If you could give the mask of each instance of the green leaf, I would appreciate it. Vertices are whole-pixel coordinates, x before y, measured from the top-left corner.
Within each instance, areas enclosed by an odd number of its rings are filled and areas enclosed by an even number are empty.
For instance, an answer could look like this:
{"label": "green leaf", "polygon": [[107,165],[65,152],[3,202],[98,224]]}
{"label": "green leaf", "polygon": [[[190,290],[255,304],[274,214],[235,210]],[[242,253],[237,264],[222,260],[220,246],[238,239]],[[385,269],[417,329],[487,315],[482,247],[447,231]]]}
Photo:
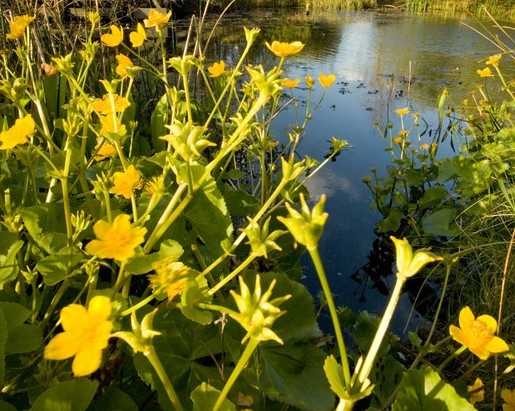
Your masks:
{"label": "green leaf", "polygon": [[49,254],[53,254],[67,246],[66,228],[63,208],[62,204],[56,203],[47,203],[39,205],[25,208],[20,212],[25,225],[29,233],[36,243],[40,247]]}
{"label": "green leaf", "polygon": [[52,387],[45,391],[37,398],[30,411],[85,411],[92,400],[98,387],[98,382],[82,378],[69,381],[62,382]]}
{"label": "green leaf", "polygon": [[[186,318],[204,325],[211,323],[213,318],[213,315],[211,311],[199,309],[195,306],[199,302],[211,303],[212,297],[207,296],[208,286],[207,280],[203,277],[199,280],[194,279],[189,281],[181,297],[181,311]],[[199,273],[195,271],[195,273]]]}
{"label": "green leaf", "polygon": [[12,404],[5,402],[0,400],[0,411],[18,411]]}
{"label": "green leaf", "polygon": [[405,371],[401,364],[390,355],[387,355],[380,358],[379,361],[378,366],[374,368],[370,378],[374,386],[374,399],[378,401],[382,406],[387,402],[401,380],[402,376]]}
{"label": "green leaf", "polygon": [[224,250],[221,244],[226,240],[231,238],[233,229],[232,222],[223,198],[218,190],[215,187],[211,192],[201,191],[197,192],[185,211],[184,215],[191,224],[194,230],[208,248],[216,255],[222,254]]}
{"label": "green leaf", "polygon": [[66,278],[70,276],[84,258],[83,252],[78,247],[69,247],[67,246],[56,253],[41,259],[36,265],[36,269],[42,274],[45,284],[49,286],[53,286]]}
{"label": "green leaf", "polygon": [[[191,397],[193,404],[193,411],[204,411],[213,409],[213,408],[220,393],[221,392],[208,384],[204,382],[200,385],[192,392]],[[235,405],[226,398],[222,403],[219,411],[236,411]]]}
{"label": "green leaf", "polygon": [[459,234],[459,229],[454,221],[457,214],[457,209],[448,207],[450,208],[445,208],[435,211],[430,214],[426,215],[422,218],[422,226],[424,233],[436,236],[453,236]]}
{"label": "green leaf", "polygon": [[302,410],[317,411],[326,411],[333,410],[334,398],[323,370],[324,354],[316,347],[310,344],[281,345],[266,342],[260,345],[259,350],[261,364],[259,366],[260,371],[257,377],[257,384],[266,395]]}
{"label": "green leaf", "polygon": [[89,407],[87,411],[138,411],[138,406],[132,399],[129,395],[120,389],[114,386],[110,386],[102,396]]}
{"label": "green leaf", "polygon": [[382,233],[392,232],[396,232],[399,228],[401,224],[401,221],[403,217],[403,213],[401,209],[392,207],[389,211],[388,216],[382,221],[378,225],[378,231]]}
{"label": "green leaf", "polygon": [[[4,330],[0,334],[0,387],[3,387],[4,383],[5,373],[5,350],[8,337],[7,323],[3,311],[0,306],[0,330]],[[1,408],[1,402],[0,404],[0,410]]]}
{"label": "green leaf", "polygon": [[4,284],[13,280],[17,277],[19,270],[16,260],[16,256],[22,247],[24,243],[16,233],[5,232],[1,232],[0,239],[0,290]]}
{"label": "green leaf", "polygon": [[436,206],[440,204],[450,196],[446,188],[442,186],[434,186],[430,187],[425,191],[423,196],[417,203],[421,210],[425,210]]}
{"label": "green leaf", "polygon": [[452,411],[456,410],[465,411],[472,411],[476,409],[466,400],[458,395],[453,387],[443,381],[439,375],[428,366],[423,365],[420,369],[410,370],[404,374],[397,395],[396,399],[390,410],[395,411]]}
{"label": "green leaf", "polygon": [[152,113],[150,122],[152,142],[155,151],[162,151],[166,149],[166,142],[159,138],[169,133],[165,126],[169,121],[169,115],[168,98],[166,92],[160,99],[156,105],[155,109]]}
{"label": "green leaf", "polygon": [[[222,378],[215,362],[223,357],[222,352],[235,345],[240,346],[239,341],[234,341],[229,335],[225,334],[223,340],[220,335],[220,328],[216,326],[203,326],[184,317],[179,310],[169,308],[168,304],[162,303],[154,317],[153,324],[154,330],[162,334],[152,339],[152,343],[160,360],[170,379],[185,409],[192,409],[190,394],[198,385],[205,381],[210,381],[211,384],[222,383]],[[134,363],[141,378],[154,389],[158,392],[160,405],[164,411],[174,410],[162,385],[154,370],[144,355],[137,353],[134,357]],[[231,372],[226,369],[226,374]]]}
{"label": "green leaf", "polygon": [[129,260],[125,267],[126,271],[129,273],[137,275],[145,274],[149,272],[153,269],[153,264],[165,259],[169,259],[174,261],[178,261],[184,251],[181,245],[177,241],[171,240],[165,240],[160,244],[160,248],[158,252],[146,255],[142,253],[137,255]]}
{"label": "green leaf", "polygon": [[24,324],[31,314],[30,310],[17,303],[5,302],[0,302],[0,310],[3,314],[5,323],[5,327],[0,329],[6,330],[5,354],[11,354],[31,352],[39,348],[43,342],[42,333],[38,326],[34,324]]}
{"label": "green leaf", "polygon": [[333,355],[329,355],[326,359],[324,363],[324,370],[331,389],[339,398],[347,398],[348,394],[345,387],[343,372],[342,366],[339,364]]}

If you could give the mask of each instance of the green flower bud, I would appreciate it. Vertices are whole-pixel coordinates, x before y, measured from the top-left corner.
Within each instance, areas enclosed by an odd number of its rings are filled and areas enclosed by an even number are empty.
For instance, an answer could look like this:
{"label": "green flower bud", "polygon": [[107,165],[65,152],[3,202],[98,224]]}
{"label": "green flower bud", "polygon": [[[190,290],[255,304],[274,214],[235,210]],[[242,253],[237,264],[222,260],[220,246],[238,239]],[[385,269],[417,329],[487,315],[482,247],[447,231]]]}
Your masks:
{"label": "green flower bud", "polygon": [[417,250],[414,254],[411,246],[406,238],[400,240],[391,235],[390,239],[394,242],[396,253],[397,276],[407,279],[419,272],[424,266],[431,262],[439,260],[443,260],[443,258],[428,251],[428,249],[423,249]]}
{"label": "green flower bud", "polygon": [[302,193],[300,194],[301,203],[301,213],[295,210],[288,204],[285,204],[291,217],[277,217],[288,229],[293,236],[296,242],[306,246],[309,249],[316,249],[324,228],[328,215],[327,213],[323,211],[326,198],[324,194],[318,203],[310,211]]}

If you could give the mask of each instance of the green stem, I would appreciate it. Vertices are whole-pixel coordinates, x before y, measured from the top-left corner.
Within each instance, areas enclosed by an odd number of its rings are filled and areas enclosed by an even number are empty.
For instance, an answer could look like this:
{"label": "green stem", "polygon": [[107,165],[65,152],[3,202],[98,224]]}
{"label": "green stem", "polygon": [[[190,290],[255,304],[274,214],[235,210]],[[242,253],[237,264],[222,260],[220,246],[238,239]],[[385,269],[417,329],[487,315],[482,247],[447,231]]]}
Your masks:
{"label": "green stem", "polygon": [[167,394],[169,399],[173,406],[176,411],[183,411],[183,408],[178,397],[168,376],[153,346],[151,346],[148,352],[145,353],[145,355],[154,369],[158,376]]}
{"label": "green stem", "polygon": [[219,411],[230,390],[236,381],[238,377],[241,372],[245,367],[249,360],[251,356],[259,344],[259,340],[251,337],[244,351],[239,359],[237,364],[223,388],[214,406],[212,411]]}
{"label": "green stem", "polygon": [[222,280],[215,285],[214,287],[209,290],[208,295],[212,296],[226,284],[247,267],[256,257],[257,256],[253,253],[252,253],[245,259],[246,260],[242,263],[234,270]]}
{"label": "green stem", "polygon": [[320,281],[324,295],[325,296],[333,325],[336,337],[341,360],[345,385],[347,390],[349,391],[351,379],[345,344],[333,297],[331,291],[319,253],[318,248],[308,249],[309,253],[314,265]]}
{"label": "green stem", "polygon": [[388,327],[390,323],[397,305],[405,282],[404,278],[397,275],[395,286],[385,311],[368,352],[357,376],[357,384],[358,392],[361,392],[367,382],[370,373],[374,364],[381,345]]}
{"label": "green stem", "polygon": [[450,362],[465,351],[467,348],[466,346],[462,346],[459,348],[445,359],[440,365],[437,370],[438,373],[442,373],[441,372],[449,363]]}
{"label": "green stem", "polygon": [[356,401],[348,399],[343,399],[341,398],[339,403],[335,411],[352,411],[353,408]]}

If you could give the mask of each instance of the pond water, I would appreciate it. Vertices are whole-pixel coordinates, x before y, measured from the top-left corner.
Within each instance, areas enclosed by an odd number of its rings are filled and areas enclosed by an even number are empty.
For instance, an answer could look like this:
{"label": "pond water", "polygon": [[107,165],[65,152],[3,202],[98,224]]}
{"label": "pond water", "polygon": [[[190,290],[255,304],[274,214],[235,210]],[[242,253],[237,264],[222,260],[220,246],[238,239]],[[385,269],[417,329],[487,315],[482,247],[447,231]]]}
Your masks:
{"label": "pond water", "polygon": [[[370,274],[372,245],[376,239],[374,228],[381,216],[370,208],[372,198],[362,179],[375,166],[382,175],[391,158],[374,125],[376,121],[384,126],[389,121],[396,122],[395,109],[409,107],[410,111],[421,113],[428,123],[428,130],[437,127],[436,100],[445,86],[449,91],[449,98],[458,105],[476,85],[485,84],[475,71],[484,67],[484,59],[498,51],[494,46],[462,23],[478,27],[478,23],[464,18],[411,15],[396,13],[331,13],[306,16],[302,10],[281,13],[276,10],[264,10],[241,16],[226,18],[210,42],[214,59],[224,59],[229,66],[236,62],[244,45],[243,26],[261,28],[260,44],[255,47],[250,57],[252,63],[272,67],[278,61],[263,45],[265,41],[302,41],[306,46],[299,55],[288,58],[284,67],[285,76],[304,79],[308,74],[316,79],[320,73],[336,74],[336,84],[329,88],[321,105],[309,125],[309,129],[300,147],[300,154],[320,159],[327,153],[332,135],[349,141],[350,147],[344,152],[308,185],[314,200],[323,194],[327,195],[326,209],[329,217],[320,246],[325,266],[337,304],[347,306],[356,312],[363,310],[381,314],[388,298],[384,294],[396,281],[388,275],[391,267],[384,267],[381,291],[366,277]],[[405,292],[395,317],[394,329],[400,333],[417,325],[422,317],[412,307],[411,296]],[[294,110],[291,106],[275,120],[273,130],[279,139],[285,137],[286,126],[294,122]],[[320,286],[309,260],[305,259],[305,282],[313,294],[317,294]],[[301,87],[293,92],[300,102],[306,102],[307,90]],[[324,89],[317,83],[312,101],[316,101]],[[452,154],[450,147],[443,147],[443,154]]]}

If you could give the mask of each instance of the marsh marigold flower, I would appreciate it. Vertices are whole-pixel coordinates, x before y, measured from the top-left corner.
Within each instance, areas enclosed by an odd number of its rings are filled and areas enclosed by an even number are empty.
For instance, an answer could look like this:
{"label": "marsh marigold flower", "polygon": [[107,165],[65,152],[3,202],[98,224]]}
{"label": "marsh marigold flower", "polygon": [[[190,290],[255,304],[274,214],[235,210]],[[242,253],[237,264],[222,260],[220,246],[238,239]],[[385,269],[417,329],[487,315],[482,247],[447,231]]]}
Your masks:
{"label": "marsh marigold flower", "polygon": [[305,79],[305,82],[308,88],[312,88],[314,86],[315,82],[315,80],[309,75],[307,75]]}
{"label": "marsh marigold flower", "polygon": [[496,65],[501,58],[502,55],[501,54],[497,54],[489,57],[486,62],[487,65]]}
{"label": "marsh marigold flower", "polygon": [[101,40],[103,44],[109,47],[115,47],[121,44],[123,40],[123,29],[122,27],[118,27],[115,25],[110,25],[111,33],[107,33],[101,36]]}
{"label": "marsh marigold flower", "polygon": [[405,108],[397,109],[393,112],[395,112],[395,114],[400,115],[405,115],[409,113],[409,110],[406,106]]}
{"label": "marsh marigold flower", "polygon": [[284,58],[298,53],[304,48],[304,44],[299,41],[295,41],[290,43],[284,42],[273,41],[271,45],[267,42],[265,44],[270,51],[278,57]]}
{"label": "marsh marigold flower", "polygon": [[111,300],[104,296],[96,296],[91,299],[87,309],[83,306],[78,304],[71,304],[61,309],[60,318],[64,332],[57,334],[44,349],[44,358],[51,360],[62,360],[75,357],[72,364],[72,371],[76,377],[86,376],[97,370],[101,366],[102,352],[107,346],[113,326],[109,319],[112,309]]}
{"label": "marsh marigold flower", "polygon": [[336,78],[334,74],[326,75],[322,73],[319,77],[319,81],[324,88],[328,88],[334,83]]}
{"label": "marsh marigold flower", "polygon": [[11,149],[21,144],[25,144],[30,136],[35,133],[35,122],[30,114],[21,119],[17,119],[14,125],[5,131],[0,133],[0,150],[4,150]]}
{"label": "marsh marigold flower", "polygon": [[143,185],[143,180],[140,173],[138,171],[133,165],[128,165],[126,172],[115,172],[113,175],[113,186],[110,190],[110,194],[111,193],[122,196],[127,199],[130,199],[132,194],[136,190],[141,189]]}
{"label": "marsh marigold flower", "polygon": [[125,125],[121,123],[120,119],[118,117],[114,117],[110,114],[108,115],[100,115],[100,121],[101,125],[100,134],[116,134],[122,136],[126,134],[126,129]]}
{"label": "marsh marigold flower", "polygon": [[58,73],[58,68],[55,66],[50,64],[44,63],[43,64],[42,62],[41,67],[47,76],[52,76]]}
{"label": "marsh marigold flower", "polygon": [[515,411],[515,390],[503,389],[501,392],[501,397],[505,402],[502,406],[503,411]]}
{"label": "marsh marigold flower", "polygon": [[142,24],[138,22],[137,26],[136,31],[131,32],[129,35],[129,39],[132,45],[132,47],[136,48],[141,46],[147,38],[145,30]]}
{"label": "marsh marigold flower", "polygon": [[122,112],[130,106],[130,102],[125,98],[116,94],[110,95],[106,94],[100,99],[95,99],[92,104],[94,109],[98,112],[105,115],[110,114],[114,112]]}
{"label": "marsh marigold flower", "polygon": [[162,29],[163,28],[167,25],[172,13],[172,11],[170,11],[166,14],[161,13],[155,9],[150,9],[149,13],[149,17],[148,19],[144,19],[144,23],[145,27],[149,28],[154,27]]}
{"label": "marsh marigold flower", "polygon": [[155,293],[159,295],[165,293],[169,301],[171,301],[177,296],[181,295],[185,289],[188,281],[190,278],[190,268],[181,262],[174,261],[170,259],[165,259],[158,262],[153,266],[155,273],[148,276],[150,284]]}
{"label": "marsh marigold flower", "polygon": [[297,78],[293,80],[289,78],[286,78],[281,81],[281,85],[286,88],[294,88],[298,86],[300,82],[300,78]]}
{"label": "marsh marigold flower", "polygon": [[451,324],[449,331],[453,339],[467,348],[474,354],[482,360],[486,360],[492,353],[500,353],[510,350],[505,341],[494,335],[497,328],[497,321],[492,317],[488,315],[481,315],[476,320],[470,308],[466,306],[459,312],[459,328]]}
{"label": "marsh marigold flower", "polygon": [[117,215],[111,225],[108,221],[100,220],[94,224],[93,229],[96,238],[88,243],[85,248],[85,251],[90,254],[102,258],[112,258],[121,261],[125,261],[131,258],[135,255],[135,248],[139,245],[144,242],[144,237],[147,231],[145,227],[133,227],[130,222],[130,216],[125,214]]}
{"label": "marsh marigold flower", "polygon": [[20,38],[24,35],[25,30],[31,22],[35,20],[35,17],[26,15],[20,16],[15,16],[9,25],[10,32],[6,34],[6,39],[10,39],[12,40]]}
{"label": "marsh marigold flower", "polygon": [[480,388],[484,388],[484,384],[480,378],[476,378],[476,379],[473,385],[469,386],[467,386],[467,389],[470,394],[470,396],[469,400],[472,405],[477,404],[475,403],[480,402],[484,401],[485,395],[484,389]]}
{"label": "marsh marigold flower", "polygon": [[115,156],[117,152],[115,146],[111,144],[107,143],[104,143],[98,150],[94,159],[98,162]]}
{"label": "marsh marigold flower", "polygon": [[118,75],[122,77],[126,77],[128,75],[126,69],[126,68],[133,67],[134,65],[132,61],[131,61],[129,57],[123,54],[119,54],[115,57],[118,63],[118,64],[115,70]]}
{"label": "marsh marigold flower", "polygon": [[208,72],[209,72],[211,77],[215,78],[218,77],[224,73],[225,69],[225,63],[222,59],[220,62],[216,62],[211,66],[207,68]]}
{"label": "marsh marigold flower", "polygon": [[478,69],[477,71],[477,73],[481,78],[488,77],[493,77],[493,75],[490,68],[488,67],[485,68],[481,70],[482,69]]}

